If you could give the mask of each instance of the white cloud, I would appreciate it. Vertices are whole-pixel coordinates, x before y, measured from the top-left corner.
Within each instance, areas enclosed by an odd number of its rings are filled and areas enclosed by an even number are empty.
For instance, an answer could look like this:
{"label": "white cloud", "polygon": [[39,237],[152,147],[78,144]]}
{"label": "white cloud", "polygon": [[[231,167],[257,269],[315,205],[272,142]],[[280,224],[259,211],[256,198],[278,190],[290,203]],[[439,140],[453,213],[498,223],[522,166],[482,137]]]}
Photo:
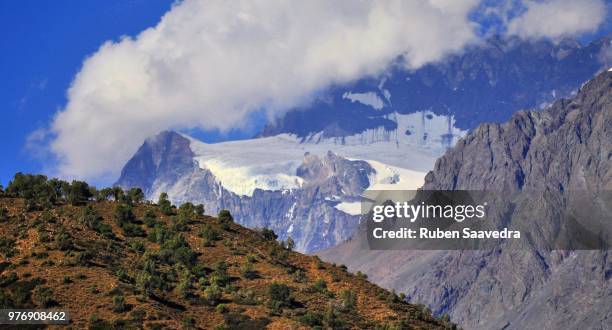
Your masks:
{"label": "white cloud", "polygon": [[473,23],[468,20],[468,13],[479,1],[430,0],[410,1],[206,1],[189,0],[176,4],[155,27],[147,29],[134,38],[127,37],[117,42],[107,42],[84,63],[68,91],[68,103],[54,118],[50,130],[55,136],[50,147],[59,160],[58,175],[93,179],[116,174],[145,138],[162,130],[193,127],[227,129],[244,125],[250,113],[264,108],[272,115],[277,115],[291,107],[307,101],[312,94],[333,83],[339,83],[382,72],[400,53],[405,56],[407,66],[415,68],[458,50],[475,39]]}
{"label": "white cloud", "polygon": [[508,24],[508,35],[516,35],[522,38],[542,38],[540,37],[555,38],[577,35],[583,33],[592,31],[598,28],[605,18],[607,10],[606,6],[602,0],[549,0],[545,1],[523,1],[526,9],[523,14],[511,20]]}

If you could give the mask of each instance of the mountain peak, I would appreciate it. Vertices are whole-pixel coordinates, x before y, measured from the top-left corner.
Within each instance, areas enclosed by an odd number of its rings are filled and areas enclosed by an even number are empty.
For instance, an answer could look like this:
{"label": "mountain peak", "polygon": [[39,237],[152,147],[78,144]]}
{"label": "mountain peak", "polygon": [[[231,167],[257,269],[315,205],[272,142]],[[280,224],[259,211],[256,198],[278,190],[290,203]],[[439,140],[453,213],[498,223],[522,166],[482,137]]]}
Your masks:
{"label": "mountain peak", "polygon": [[164,131],[147,139],[134,155],[126,164],[122,170],[121,175],[115,185],[125,188],[140,187],[147,194],[151,192],[153,182],[160,177],[167,177],[171,179],[178,176],[179,173],[194,166],[193,160],[194,154],[190,147],[190,140],[175,131]]}

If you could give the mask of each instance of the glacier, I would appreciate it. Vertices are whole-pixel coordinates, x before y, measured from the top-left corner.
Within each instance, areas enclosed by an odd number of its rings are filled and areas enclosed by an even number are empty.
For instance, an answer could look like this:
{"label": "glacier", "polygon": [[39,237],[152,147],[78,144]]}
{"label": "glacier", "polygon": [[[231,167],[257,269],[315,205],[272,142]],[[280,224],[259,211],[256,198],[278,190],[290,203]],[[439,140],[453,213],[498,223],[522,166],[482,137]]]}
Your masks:
{"label": "glacier", "polygon": [[426,172],[433,168],[436,159],[459,138],[465,135],[466,131],[455,128],[452,116],[441,116],[429,111],[423,111],[410,114],[390,113],[387,118],[397,123],[397,129],[388,131],[383,128],[370,129],[358,134],[339,138],[324,138],[319,132],[302,139],[292,134],[284,134],[268,137],[208,144],[186,135],[182,135],[190,141],[190,147],[200,168],[209,170],[224,188],[240,196],[252,196],[255,189],[268,190],[299,189],[304,183],[303,179],[296,175],[296,171],[302,162],[305,152],[322,156],[330,150],[342,157],[353,160],[363,160],[369,163],[377,173],[371,176],[369,189],[415,189],[422,185]]}

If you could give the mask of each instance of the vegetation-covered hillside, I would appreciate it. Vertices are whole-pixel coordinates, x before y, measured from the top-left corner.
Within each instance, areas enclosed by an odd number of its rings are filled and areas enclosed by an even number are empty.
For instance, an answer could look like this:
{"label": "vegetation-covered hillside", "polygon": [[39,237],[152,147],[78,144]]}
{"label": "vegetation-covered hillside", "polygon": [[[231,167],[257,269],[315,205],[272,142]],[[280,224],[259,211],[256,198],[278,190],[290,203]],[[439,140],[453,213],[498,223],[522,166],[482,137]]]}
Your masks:
{"label": "vegetation-covered hillside", "polygon": [[0,308],[55,308],[69,311],[73,328],[155,328],[280,329],[305,328],[422,329],[454,327],[448,320],[434,319],[426,308],[405,303],[403,297],[368,282],[364,275],[347,273],[346,267],[324,263],[317,258],[292,252],[292,242],[278,242],[272,230],[250,230],[233,223],[230,213],[222,210],[218,218],[205,216],[203,208],[188,203],[176,208],[163,195],[156,205],[145,201],[139,188],[124,192],[118,189],[97,190],[80,181],[69,183],[40,176],[18,174],[0,196]]}

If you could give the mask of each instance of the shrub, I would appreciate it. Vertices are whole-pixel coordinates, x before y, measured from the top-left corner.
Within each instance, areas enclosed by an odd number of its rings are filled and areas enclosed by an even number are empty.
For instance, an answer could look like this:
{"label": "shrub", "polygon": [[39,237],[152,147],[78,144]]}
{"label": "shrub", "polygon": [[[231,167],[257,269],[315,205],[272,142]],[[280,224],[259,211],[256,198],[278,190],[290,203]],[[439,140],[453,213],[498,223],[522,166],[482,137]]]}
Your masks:
{"label": "shrub", "polygon": [[225,286],[225,285],[229,284],[230,280],[230,278],[228,274],[227,275],[227,271],[228,265],[224,262],[222,261],[215,264],[214,270],[210,277],[210,282],[211,284],[215,284],[221,287]]}
{"label": "shrub", "polygon": [[189,277],[183,277],[179,282],[176,287],[176,290],[179,296],[183,298],[187,298],[189,296],[189,292],[191,288],[191,278]]}
{"label": "shrub", "polygon": [[204,298],[207,302],[208,304],[213,305],[213,306],[218,304],[220,300],[222,295],[219,286],[213,283],[204,290]]}
{"label": "shrub", "polygon": [[140,240],[136,239],[132,239],[128,241],[128,243],[129,247],[134,251],[139,252],[143,252],[145,251],[145,247],[143,242]]}
{"label": "shrub", "polygon": [[340,296],[341,304],[342,308],[346,311],[351,311],[355,309],[357,301],[357,295],[352,291],[347,289],[340,291]]}
{"label": "shrub", "polygon": [[224,314],[230,311],[227,305],[223,304],[220,304],[216,306],[215,310],[219,313]]}
{"label": "shrub", "polygon": [[299,319],[300,322],[307,326],[312,327],[322,327],[323,325],[323,321],[324,317],[323,314],[309,311]]}
{"label": "shrub", "polygon": [[203,238],[205,243],[205,246],[212,246],[214,241],[221,239],[219,233],[215,230],[209,225],[205,225],[202,229],[199,234],[199,236]]}
{"label": "shrub", "polygon": [[300,269],[298,269],[293,275],[293,279],[295,282],[302,283],[306,281],[306,275],[304,271]]}
{"label": "shrub", "polygon": [[196,323],[195,319],[192,317],[186,316],[188,317],[183,318],[181,322],[182,327],[185,329],[190,329],[195,327]]}
{"label": "shrub", "polygon": [[82,251],[84,252],[77,252],[72,254],[73,259],[71,263],[74,265],[87,266],[88,266],[91,259],[93,258],[91,254],[86,251]]}
{"label": "shrub", "polygon": [[318,278],[311,287],[314,291],[323,293],[327,291],[327,285],[324,279]]}
{"label": "shrub", "polygon": [[57,304],[53,299],[53,292],[50,288],[46,287],[39,287],[34,291],[33,298],[38,305],[46,308],[54,305]]}
{"label": "shrub", "polygon": [[233,296],[233,300],[236,304],[247,305],[255,305],[258,303],[254,291],[246,289],[240,289],[234,293]]}
{"label": "shrub", "polygon": [[124,224],[128,223],[132,223],[135,221],[135,217],[133,213],[132,214],[132,210],[131,206],[124,204],[118,204],[115,209],[115,215],[114,213],[116,223],[122,228]]}
{"label": "shrub", "polygon": [[273,230],[267,228],[263,228],[261,232],[262,237],[267,240],[272,241],[276,240],[278,237]]}
{"label": "shrub", "polygon": [[135,281],[137,290],[144,296],[148,296],[151,292],[154,286],[153,277],[149,272],[145,271],[141,271],[136,277]]}
{"label": "shrub", "polygon": [[146,233],[141,227],[136,224],[132,223],[124,223],[121,227],[125,236],[132,237],[143,237],[147,234]]}
{"label": "shrub", "polygon": [[89,205],[83,209],[81,214],[78,219],[80,223],[84,224],[87,227],[91,229],[97,230],[103,218]]}
{"label": "shrub", "polygon": [[57,249],[64,251],[72,249],[73,245],[73,243],[70,236],[65,230],[62,226],[59,231],[55,234],[54,241]]}
{"label": "shrub", "polygon": [[333,328],[343,328],[346,326],[345,322],[340,319],[339,318],[337,309],[332,305],[330,305],[326,311],[325,315],[324,316],[324,321],[328,327]]}
{"label": "shrub", "polygon": [[115,272],[115,274],[120,281],[128,283],[131,282],[131,279],[127,271],[123,268],[118,268]]}
{"label": "shrub", "polygon": [[224,319],[226,327],[222,325],[217,329],[265,329],[270,322],[270,320],[266,318],[251,319],[249,316],[240,313],[233,312],[224,314]]}
{"label": "shrub", "polygon": [[241,268],[241,272],[244,278],[249,279],[254,279],[258,277],[257,272],[254,268],[252,263],[250,262],[246,262]]}
{"label": "shrub", "polygon": [[2,207],[1,209],[0,207],[0,222],[7,222],[9,219],[8,210],[6,208]]}
{"label": "shrub", "polygon": [[11,239],[0,237],[0,253],[1,253],[7,258],[9,258],[13,256],[15,252],[14,248],[15,244],[15,241]]}
{"label": "shrub", "polygon": [[179,216],[173,216],[172,219],[172,229],[175,231],[185,231],[189,230],[187,225],[189,221],[189,220],[185,215],[181,214],[177,215]]}
{"label": "shrub", "polygon": [[157,223],[157,220],[155,214],[152,210],[146,210],[144,214],[143,221],[146,226],[150,228],[154,228]]}
{"label": "shrub", "polygon": [[194,263],[197,256],[195,252],[191,250],[188,244],[182,235],[174,233],[162,242],[160,251],[158,251],[158,256],[161,261],[168,263],[182,263],[187,266],[191,267]]}
{"label": "shrub", "polygon": [[287,285],[279,283],[272,283],[268,288],[268,295],[271,301],[280,303],[281,306],[288,306],[291,302],[291,289]]}
{"label": "shrub", "polygon": [[113,310],[114,312],[121,313],[125,312],[129,309],[125,301],[125,299],[123,295],[116,295],[112,297]]}

